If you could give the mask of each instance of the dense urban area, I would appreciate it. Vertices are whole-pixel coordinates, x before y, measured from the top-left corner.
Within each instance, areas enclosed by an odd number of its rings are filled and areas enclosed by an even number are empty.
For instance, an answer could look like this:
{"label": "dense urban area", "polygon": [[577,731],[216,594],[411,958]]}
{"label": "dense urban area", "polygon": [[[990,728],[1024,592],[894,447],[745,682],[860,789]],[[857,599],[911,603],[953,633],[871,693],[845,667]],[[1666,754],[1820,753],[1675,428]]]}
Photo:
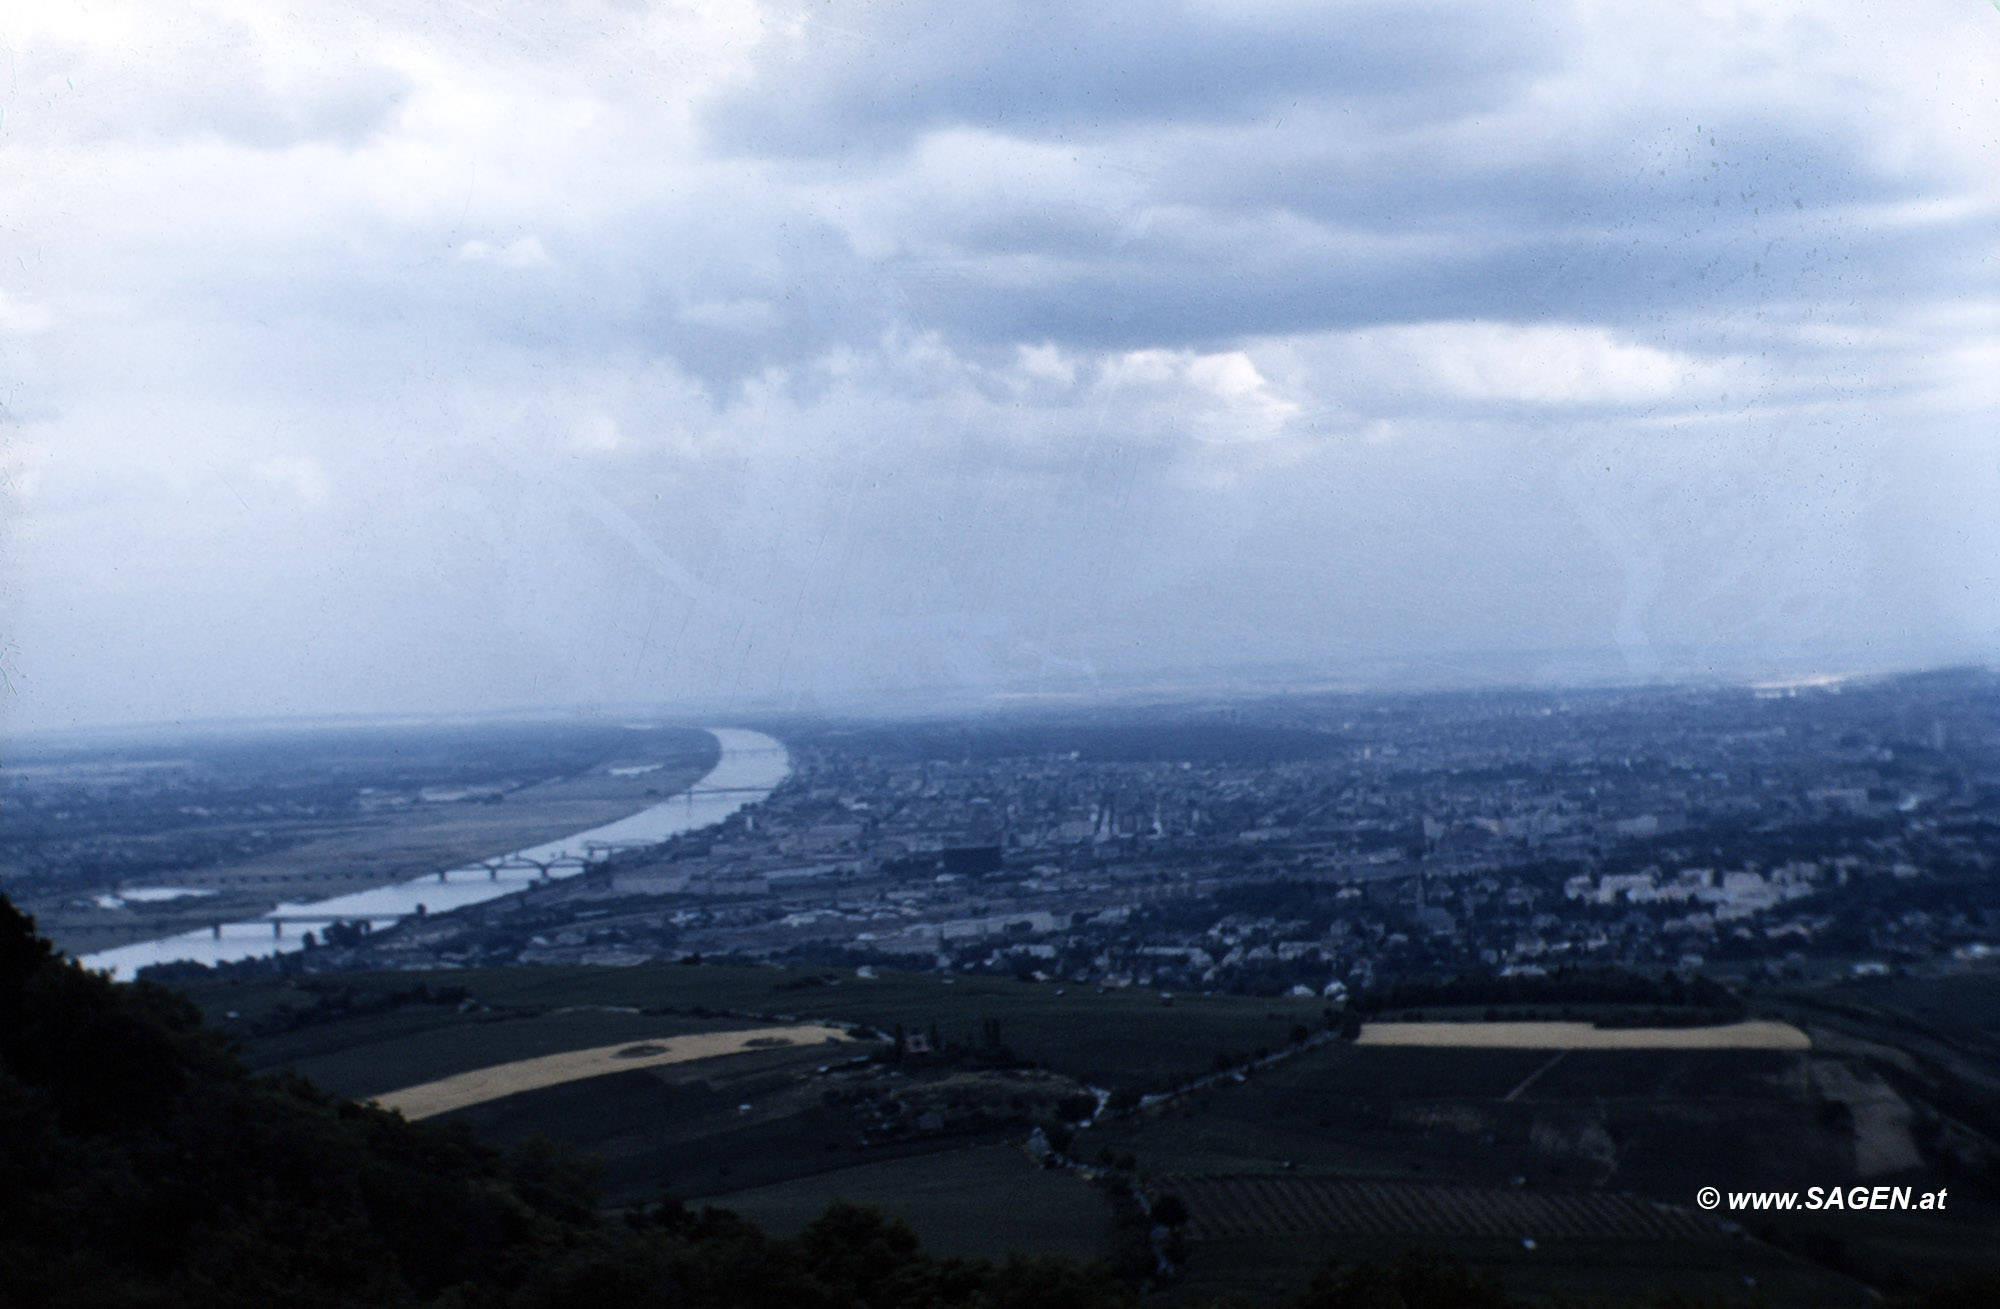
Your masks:
{"label": "dense urban area", "polygon": [[[793,774],[772,797],[723,824],[515,897],[370,934],[343,926],[290,967],[323,968],[707,958],[993,971],[1069,984],[1329,994],[1409,975],[1476,971],[1531,974],[1573,964],[1692,970],[1740,978],[1881,973],[1984,955],[2000,933],[1991,873],[2000,827],[2000,678],[1972,669],[1875,681],[1771,687],[1300,697],[1230,706],[1108,710],[960,723],[768,724],[790,750]],[[15,849],[54,820],[34,779],[10,778],[6,797]],[[459,760],[453,775],[401,799],[491,804],[505,792]],[[167,871],[185,880],[256,834],[213,834],[178,812],[202,853]],[[285,803],[380,807],[398,793],[327,782]],[[157,831],[95,832],[100,864],[160,840]],[[41,878],[88,876],[42,863]]]}

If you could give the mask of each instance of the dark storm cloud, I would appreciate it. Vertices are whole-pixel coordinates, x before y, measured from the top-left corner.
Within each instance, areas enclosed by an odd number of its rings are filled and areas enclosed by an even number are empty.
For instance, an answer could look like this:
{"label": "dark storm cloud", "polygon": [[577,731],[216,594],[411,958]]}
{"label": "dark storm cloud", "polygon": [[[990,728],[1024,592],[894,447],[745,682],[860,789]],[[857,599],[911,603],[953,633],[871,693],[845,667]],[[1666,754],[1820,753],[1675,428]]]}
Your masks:
{"label": "dark storm cloud", "polygon": [[1493,103],[1549,60],[1557,25],[1534,13],[1438,3],[1200,5],[1130,2],[1080,5],[1055,2],[956,6],[948,13],[926,6],[802,6],[785,12],[798,26],[797,36],[773,42],[746,86],[710,111],[715,141],[726,149],[785,155],[866,153],[901,147],[924,130],[963,124],[1017,135],[1069,138],[1137,122],[1232,119],[1279,109],[1296,98],[1329,99],[1396,121],[1426,120]]}
{"label": "dark storm cloud", "polygon": [[1976,217],[1922,224],[1917,230],[1872,227],[1863,216],[1831,228],[1817,217],[1678,230],[1659,223],[1602,229],[1467,224],[1394,249],[1325,232],[1273,232],[1260,241],[1214,240],[1169,251],[1030,258],[976,254],[889,267],[923,320],[975,340],[1053,340],[1093,347],[1132,348],[1161,343],[1213,347],[1239,336],[1352,329],[1373,324],[1476,318],[1607,322],[1642,328],[1649,322],[1685,331],[1688,316],[1756,312],[1761,304],[1795,311],[1802,303],[1867,301],[1923,293],[1948,294],[1962,282],[1984,237],[1985,222]]}
{"label": "dark storm cloud", "polygon": [[[1891,211],[1952,186],[1949,170],[1886,152],[1853,125],[1867,107],[1780,94],[1704,99],[1672,84],[1562,87],[1582,49],[1575,21],[1428,4],[1254,9],[1141,6],[983,6],[943,21],[925,8],[790,11],[797,32],[772,42],[743,87],[711,104],[706,121],[712,148],[832,164],[838,182],[858,192],[911,186],[896,158],[928,135],[973,132],[990,141],[1058,142],[1073,150],[1077,175],[1117,194],[1109,199],[1005,182],[1007,162],[966,158],[1001,179],[972,199],[916,196],[874,266],[851,250],[834,251],[844,293],[904,302],[922,325],[969,344],[1046,339],[1084,347],[1211,346],[1239,336],[1471,317],[1600,321],[1637,327],[1829,296],[1862,302],[1962,276],[1983,238],[1977,221],[1900,223]],[[769,358],[820,341],[794,304],[765,356],[738,343],[735,358]]]}
{"label": "dark storm cloud", "polygon": [[1761,216],[1856,203],[1878,203],[1932,192],[1940,178],[1911,171],[1895,174],[1867,161],[1865,147],[1814,116],[1772,120],[1770,108],[1750,111],[1651,101],[1608,110],[1597,120],[1568,121],[1554,106],[1532,112],[1523,104],[1513,121],[1460,120],[1441,130],[1351,132],[1328,114],[1294,132],[1197,144],[1176,162],[1174,193],[1192,204],[1284,206],[1325,222],[1367,228],[1461,229],[1473,225],[1604,228],[1633,227],[1684,233]]}

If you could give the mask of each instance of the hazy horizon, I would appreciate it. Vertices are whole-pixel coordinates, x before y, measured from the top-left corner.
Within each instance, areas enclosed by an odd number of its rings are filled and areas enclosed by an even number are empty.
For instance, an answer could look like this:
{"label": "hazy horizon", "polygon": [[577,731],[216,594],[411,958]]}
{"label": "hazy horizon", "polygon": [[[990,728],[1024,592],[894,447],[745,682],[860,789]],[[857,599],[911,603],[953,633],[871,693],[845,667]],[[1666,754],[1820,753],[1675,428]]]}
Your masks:
{"label": "hazy horizon", "polygon": [[137,3],[45,4],[0,20],[10,63],[0,113],[0,732],[237,720],[647,711],[692,716],[896,713],[1057,697],[1271,691],[1297,682],[1380,689],[1768,681],[1989,663],[2000,657],[2000,269],[1992,87],[2000,81],[2000,9],[1971,4],[1707,3],[1657,13],[1586,1],[1490,13],[1426,3],[915,7],[735,3],[266,6],[218,0],[171,15]]}
{"label": "hazy horizon", "polygon": [[468,729],[599,724],[698,730],[741,723],[780,732],[787,724],[854,725],[1033,722],[1047,711],[1081,715],[1092,721],[1124,721],[1135,715],[1162,715],[1170,719],[1207,710],[1310,702],[1327,697],[1371,698],[1578,695],[1723,691],[1773,692],[1824,691],[1944,674],[2000,671],[1991,663],[1971,662],[1770,677],[1709,675],[1647,680],[1624,678],[1433,680],[1287,679],[1265,668],[1199,681],[1152,681],[1119,686],[1065,687],[974,695],[946,688],[914,688],[899,698],[701,706],[649,702],[497,705],[465,711],[362,711],[268,715],[226,715],[17,728],[8,732],[17,746],[62,747],[119,742],[155,748],[172,740],[407,729]]}

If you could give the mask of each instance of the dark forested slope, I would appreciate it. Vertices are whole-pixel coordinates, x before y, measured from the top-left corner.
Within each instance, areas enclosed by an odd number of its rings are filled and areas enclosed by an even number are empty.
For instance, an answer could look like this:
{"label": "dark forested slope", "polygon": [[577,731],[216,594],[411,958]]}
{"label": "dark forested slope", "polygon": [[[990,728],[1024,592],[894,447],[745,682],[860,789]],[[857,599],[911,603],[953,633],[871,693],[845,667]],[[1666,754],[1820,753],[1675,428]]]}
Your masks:
{"label": "dark forested slope", "polygon": [[1001,1265],[926,1257],[904,1225],[852,1206],[836,1207],[795,1238],[774,1240],[726,1212],[690,1213],[671,1203],[618,1221],[598,1211],[588,1161],[536,1144],[502,1154],[456,1132],[327,1096],[299,1078],[250,1076],[186,1001],[160,986],[115,984],[57,956],[27,918],[0,896],[0,1283],[10,1304],[109,1308],[113,1306],[520,1306],[876,1306],[1124,1305],[1131,1297],[1109,1274],[1058,1260],[1017,1260]]}

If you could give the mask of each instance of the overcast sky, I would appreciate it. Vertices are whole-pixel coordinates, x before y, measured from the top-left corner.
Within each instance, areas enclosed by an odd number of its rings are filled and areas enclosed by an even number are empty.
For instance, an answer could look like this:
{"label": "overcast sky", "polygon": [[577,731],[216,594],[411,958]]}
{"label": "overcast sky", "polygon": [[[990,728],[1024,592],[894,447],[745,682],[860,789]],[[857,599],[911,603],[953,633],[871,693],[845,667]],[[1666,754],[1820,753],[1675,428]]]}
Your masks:
{"label": "overcast sky", "polygon": [[1988,1],[1487,5],[1388,3],[715,4],[0,0],[0,726],[655,703],[710,712],[963,703],[1096,687],[1778,678],[1995,658],[2000,645],[2000,7]]}

